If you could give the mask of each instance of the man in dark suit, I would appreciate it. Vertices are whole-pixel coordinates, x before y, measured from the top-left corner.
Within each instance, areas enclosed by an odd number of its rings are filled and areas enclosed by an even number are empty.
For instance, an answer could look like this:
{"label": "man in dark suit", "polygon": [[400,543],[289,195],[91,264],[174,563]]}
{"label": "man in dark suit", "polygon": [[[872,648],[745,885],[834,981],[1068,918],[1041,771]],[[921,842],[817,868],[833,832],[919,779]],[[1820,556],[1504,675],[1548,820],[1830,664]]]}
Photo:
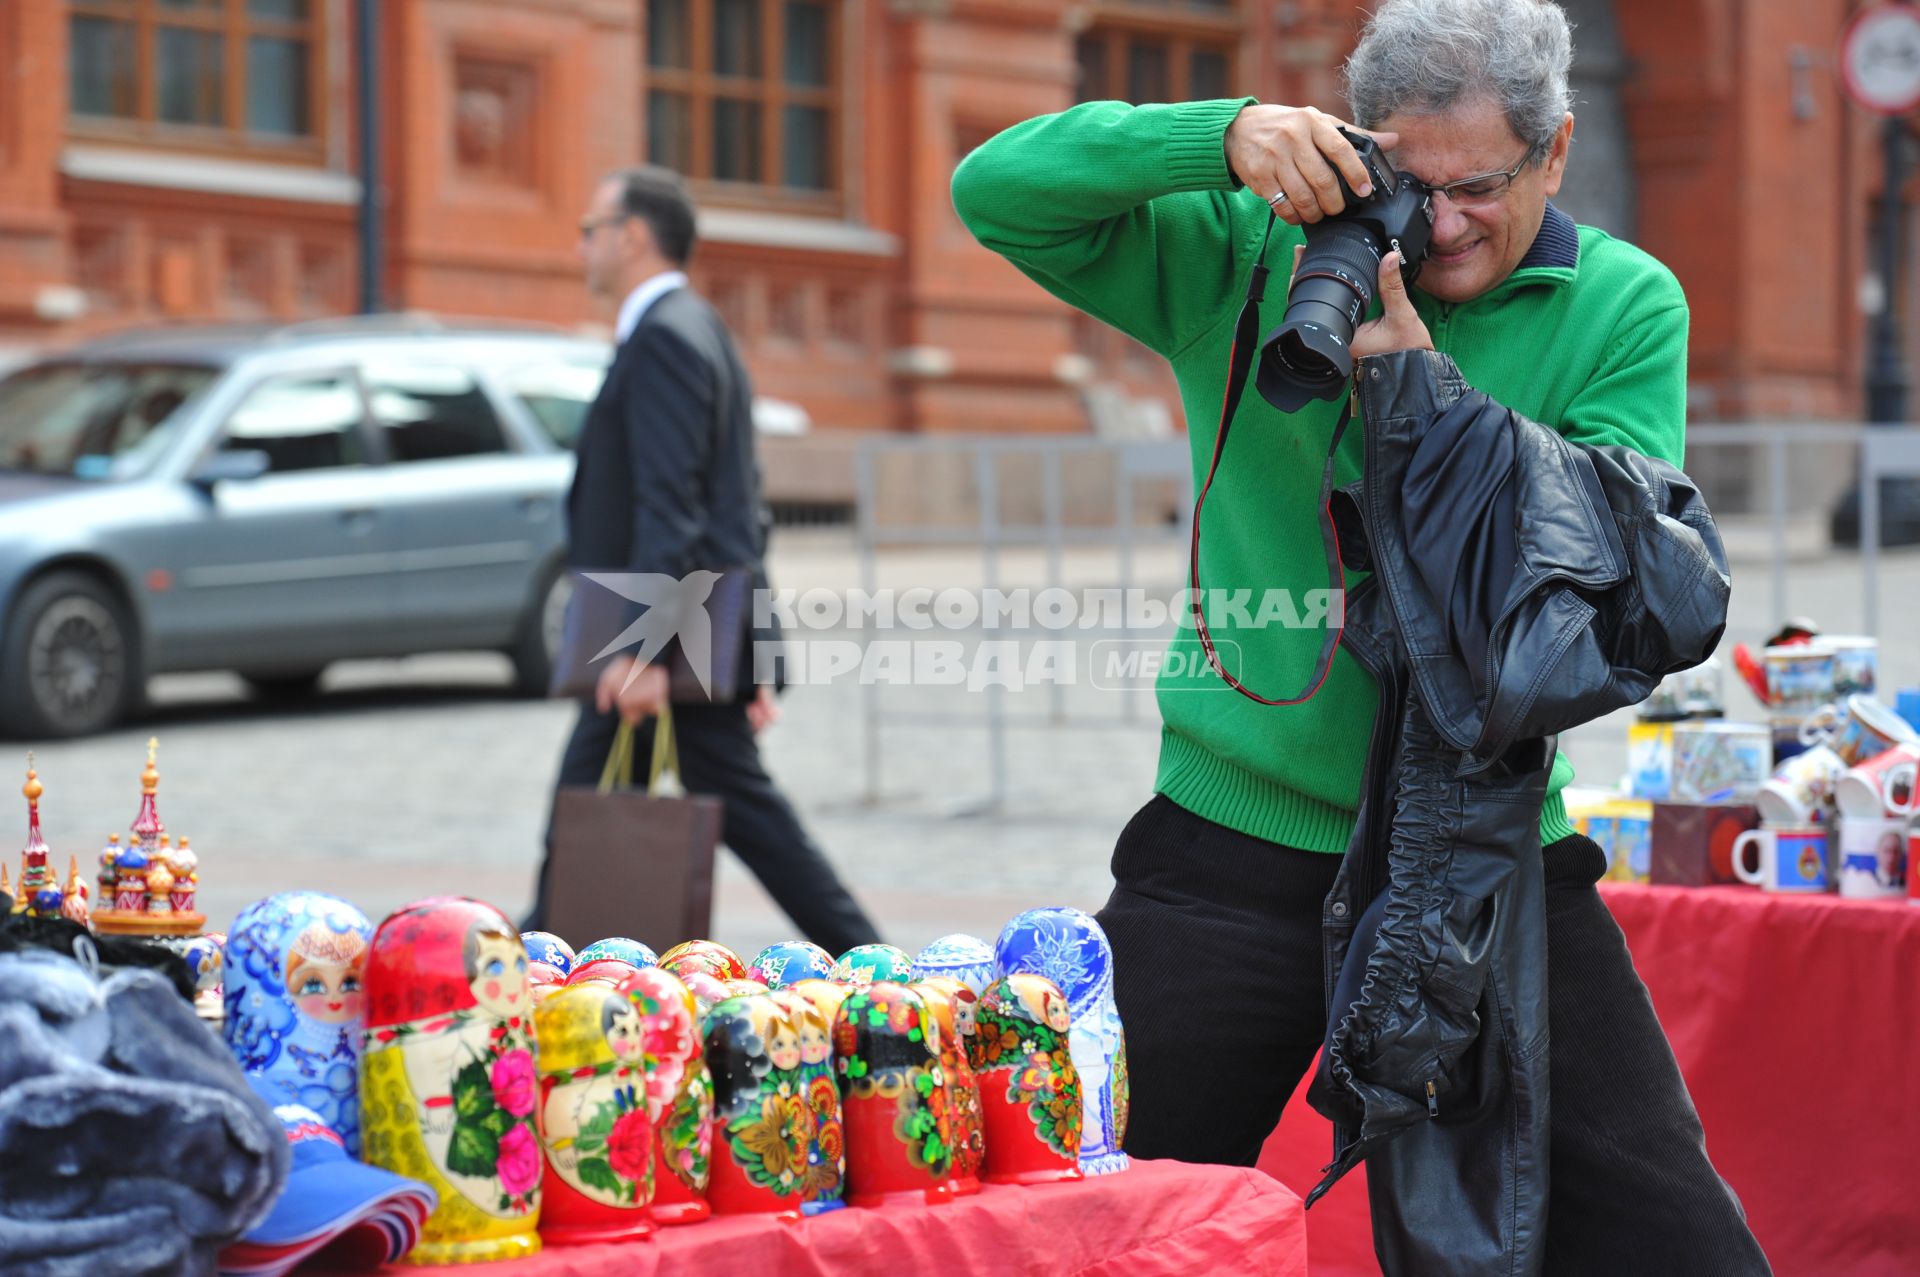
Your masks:
{"label": "man in dark suit", "polygon": [[[752,387],[742,360],[719,314],[689,287],[684,270],[695,242],[695,208],[682,180],[670,171],[645,165],[610,175],[598,187],[580,227],[580,251],[589,288],[597,297],[620,303],[615,357],[578,437],[576,474],[569,497],[569,567],[579,570],[662,574],[677,580],[696,570],[747,569],[761,585],[768,524],[754,451]],[[723,838],[808,938],[836,954],[879,937],[762,766],[755,735],[778,717],[770,687],[741,677],[742,701],[674,705],[672,717],[684,784],[689,792],[715,796],[723,802]],[[667,667],[658,659],[636,670],[632,654],[615,654],[604,662],[593,707],[584,706],[561,763],[559,785],[593,785],[603,771],[620,718],[639,725],[641,742],[668,697]],[[536,929],[545,919],[546,869],[543,864],[538,897],[526,927]]]}

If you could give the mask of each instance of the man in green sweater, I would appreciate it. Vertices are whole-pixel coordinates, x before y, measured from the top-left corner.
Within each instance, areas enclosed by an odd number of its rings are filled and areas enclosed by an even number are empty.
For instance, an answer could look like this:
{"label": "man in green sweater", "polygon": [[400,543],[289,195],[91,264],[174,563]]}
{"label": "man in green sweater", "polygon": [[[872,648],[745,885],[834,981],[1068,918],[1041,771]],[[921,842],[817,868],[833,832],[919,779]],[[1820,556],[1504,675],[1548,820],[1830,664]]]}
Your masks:
{"label": "man in green sweater", "polygon": [[[1539,0],[1384,0],[1345,67],[1352,113],[1402,170],[1434,186],[1432,249],[1409,295],[1392,253],[1382,264],[1374,317],[1354,334],[1355,357],[1426,347],[1450,354],[1471,387],[1582,444],[1620,444],[1679,466],[1683,452],[1688,304],[1672,274],[1647,254],[1554,208],[1572,137],[1569,27],[1559,6]],[[1217,678],[1161,678],[1163,730],[1156,794],[1123,831],[1112,857],[1116,888],[1100,918],[1112,942],[1134,1094],[1126,1149],[1141,1156],[1251,1164],[1321,1043],[1327,1020],[1319,912],[1353,828],[1376,698],[1373,680],[1343,650],[1311,699],[1277,708],[1237,694]],[[1276,325],[1305,225],[1343,210],[1335,169],[1363,196],[1366,171],[1327,113],[1245,99],[1143,106],[1097,101],[1012,127],[969,154],[953,178],[954,205],[972,233],[1052,293],[1138,339],[1170,361],[1181,387],[1197,481],[1207,473],[1222,409],[1236,319],[1256,260],[1273,270],[1260,330]],[[1553,1120],[1548,1273],[1762,1273],[1769,1271],[1735,1198],[1709,1163],[1691,1099],[1618,930],[1593,886],[1606,867],[1598,847],[1573,832],[1560,798],[1573,767],[1558,758],[1540,824],[1547,880]],[[1209,593],[1326,588],[1320,524],[1321,463],[1341,405],[1320,401],[1289,415],[1248,394],[1208,497],[1200,576]],[[1290,694],[1311,679],[1326,634],[1315,627],[1249,624],[1209,604],[1207,624],[1238,680],[1267,693]],[[1336,453],[1335,484],[1359,478],[1364,426],[1356,420]],[[1206,669],[1195,631],[1181,630],[1168,669]]]}

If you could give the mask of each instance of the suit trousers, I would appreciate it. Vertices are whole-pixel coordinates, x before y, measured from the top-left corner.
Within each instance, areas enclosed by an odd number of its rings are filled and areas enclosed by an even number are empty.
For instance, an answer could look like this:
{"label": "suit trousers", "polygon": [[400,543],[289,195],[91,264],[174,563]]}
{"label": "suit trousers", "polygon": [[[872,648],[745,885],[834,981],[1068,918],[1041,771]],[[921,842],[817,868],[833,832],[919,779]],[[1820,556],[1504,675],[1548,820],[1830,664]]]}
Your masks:
{"label": "suit trousers", "polygon": [[[1342,858],[1267,842],[1203,819],[1157,794],[1127,825],[1113,852],[1114,892],[1098,916],[1115,952],[1115,994],[1125,1029],[1133,1099],[1125,1149],[1135,1156],[1251,1166],[1325,1037],[1327,1011],[1320,913]],[[1607,861],[1593,841],[1576,835],[1543,850],[1548,924],[1551,1144],[1546,1273],[1553,1277],[1634,1273],[1751,1277],[1771,1272],[1736,1197],[1712,1167],[1692,1099],[1617,925],[1595,888]]]}
{"label": "suit trousers", "polygon": [[[857,945],[878,942],[878,933],[764,768],[744,703],[675,705],[672,716],[683,785],[689,793],[716,797],[723,803],[722,840],[752,872],[805,936],[836,956]],[[597,785],[610,751],[619,719],[584,706],[564,752],[558,786]],[[544,921],[548,865],[542,862],[534,907],[523,929],[540,929]],[[654,720],[646,720],[636,732],[635,754],[642,763],[648,758]]]}

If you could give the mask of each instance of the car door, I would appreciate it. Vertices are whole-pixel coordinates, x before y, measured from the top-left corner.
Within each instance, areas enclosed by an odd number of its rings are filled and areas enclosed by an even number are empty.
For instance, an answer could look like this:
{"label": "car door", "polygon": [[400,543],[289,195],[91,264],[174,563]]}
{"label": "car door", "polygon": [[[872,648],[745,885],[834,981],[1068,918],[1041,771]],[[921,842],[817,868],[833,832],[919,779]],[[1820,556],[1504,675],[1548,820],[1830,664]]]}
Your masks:
{"label": "car door", "polygon": [[454,360],[394,352],[364,359],[360,370],[373,422],[390,460],[381,479],[390,516],[395,586],[395,622],[408,645],[418,648],[504,646],[511,643],[534,594],[538,576],[556,560],[561,543],[566,459],[524,451],[469,368]]}
{"label": "car door", "polygon": [[265,454],[265,472],[253,478],[221,480],[206,486],[192,516],[155,529],[142,545],[152,626],[165,640],[167,666],[224,666],[273,672],[316,668],[335,658],[378,653],[392,613],[386,576],[390,566],[385,520],[369,477],[382,468],[365,420],[365,404],[353,369],[343,367],[265,375],[243,393],[221,426],[213,451]]}

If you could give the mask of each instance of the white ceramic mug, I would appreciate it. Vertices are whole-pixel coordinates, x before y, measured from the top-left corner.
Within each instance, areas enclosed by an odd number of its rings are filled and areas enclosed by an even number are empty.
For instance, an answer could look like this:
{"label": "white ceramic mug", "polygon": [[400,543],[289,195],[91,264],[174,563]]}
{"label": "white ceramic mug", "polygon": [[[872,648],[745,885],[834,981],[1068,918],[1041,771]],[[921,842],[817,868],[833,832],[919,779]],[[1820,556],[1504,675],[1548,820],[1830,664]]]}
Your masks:
{"label": "white ceramic mug", "polygon": [[1817,745],[1783,762],[1760,788],[1756,803],[1764,822],[1782,827],[1819,823],[1825,820],[1836,783],[1847,771],[1847,764],[1827,745]]}
{"label": "white ceramic mug", "polygon": [[1808,745],[1826,744],[1850,767],[1865,763],[1897,745],[1914,743],[1919,740],[1913,728],[1891,708],[1867,695],[1852,694],[1839,703],[1822,706],[1807,718],[1801,729],[1801,740]]}
{"label": "white ceramic mug", "polygon": [[1843,896],[1869,899],[1900,898],[1906,896],[1906,821],[1902,818],[1866,818],[1842,817],[1838,830],[1839,848],[1838,861],[1839,893]]}
{"label": "white ceramic mug", "polygon": [[1845,817],[1911,816],[1920,805],[1920,746],[1902,744],[1850,769],[1834,785],[1835,804]]}
{"label": "white ceramic mug", "polygon": [[1790,827],[1767,827],[1744,831],[1736,837],[1732,849],[1732,864],[1737,877],[1768,892],[1801,894],[1822,893],[1828,889],[1828,831],[1812,824]]}

